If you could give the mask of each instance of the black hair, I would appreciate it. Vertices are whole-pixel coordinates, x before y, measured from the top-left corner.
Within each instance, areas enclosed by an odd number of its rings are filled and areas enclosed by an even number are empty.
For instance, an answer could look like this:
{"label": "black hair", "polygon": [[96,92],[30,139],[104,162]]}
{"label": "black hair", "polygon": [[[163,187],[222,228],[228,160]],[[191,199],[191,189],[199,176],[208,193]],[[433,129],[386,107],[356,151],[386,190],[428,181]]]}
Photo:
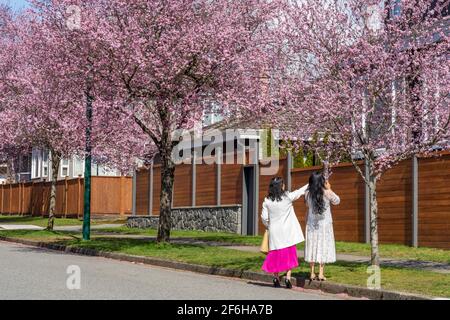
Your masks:
{"label": "black hair", "polygon": [[278,177],[271,179],[271,181],[269,187],[268,195],[267,198],[273,201],[278,201],[276,202],[282,201],[282,197],[285,195],[285,191],[283,188],[284,182],[282,178]]}
{"label": "black hair", "polygon": [[324,213],[325,209],[324,193],[325,185],[325,178],[321,172],[314,172],[309,179],[309,184],[307,197],[311,200],[312,208],[314,213],[319,215]]}

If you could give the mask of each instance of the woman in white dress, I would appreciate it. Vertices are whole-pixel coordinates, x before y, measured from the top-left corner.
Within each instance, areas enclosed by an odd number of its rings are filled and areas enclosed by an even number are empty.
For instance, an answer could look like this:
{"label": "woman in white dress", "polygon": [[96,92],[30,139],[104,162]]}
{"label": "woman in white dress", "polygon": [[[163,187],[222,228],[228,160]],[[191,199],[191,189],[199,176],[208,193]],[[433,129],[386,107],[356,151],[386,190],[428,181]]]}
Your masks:
{"label": "woman in white dress", "polygon": [[[308,208],[306,231],[305,256],[305,261],[310,262],[311,271],[310,280],[317,279],[321,281],[326,281],[324,274],[324,268],[326,263],[334,263],[336,260],[336,255],[332,216],[331,213],[331,204],[336,205],[340,204],[340,198],[331,189],[331,185],[325,179],[322,173],[313,173],[309,180],[309,187],[305,194],[306,203]],[[315,273],[315,263],[321,264],[318,279]]]}
{"label": "woman in white dress", "polygon": [[273,283],[275,287],[280,287],[279,273],[287,271],[285,284],[288,289],[292,289],[291,278],[291,270],[299,266],[298,261],[296,245],[304,241],[304,236],[300,225],[294,211],[293,202],[297,200],[304,195],[308,185],[292,192],[287,192],[282,178],[278,177],[273,179],[270,184],[268,194],[263,203],[261,217],[262,221],[269,231],[269,252],[262,267],[263,271],[274,274]]}

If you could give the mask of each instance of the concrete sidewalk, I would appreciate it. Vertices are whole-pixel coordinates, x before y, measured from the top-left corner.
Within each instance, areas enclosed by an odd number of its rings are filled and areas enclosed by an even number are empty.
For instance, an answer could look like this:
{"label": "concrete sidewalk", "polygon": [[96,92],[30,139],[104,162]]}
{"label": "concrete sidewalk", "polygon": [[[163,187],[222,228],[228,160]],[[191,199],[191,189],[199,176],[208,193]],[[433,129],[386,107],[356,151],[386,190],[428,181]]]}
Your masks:
{"label": "concrete sidewalk", "polygon": [[22,230],[39,231],[44,230],[44,228],[38,226],[32,225],[22,225],[6,224],[2,224],[4,225],[0,225],[0,230],[14,231],[15,230]]}
{"label": "concrete sidewalk", "polygon": [[[82,231],[82,225],[76,225],[74,226],[55,226],[54,229],[56,231],[63,231],[74,232],[78,232]],[[123,226],[123,224],[101,224],[97,225],[91,225],[91,230],[99,230],[107,228],[114,228]]]}

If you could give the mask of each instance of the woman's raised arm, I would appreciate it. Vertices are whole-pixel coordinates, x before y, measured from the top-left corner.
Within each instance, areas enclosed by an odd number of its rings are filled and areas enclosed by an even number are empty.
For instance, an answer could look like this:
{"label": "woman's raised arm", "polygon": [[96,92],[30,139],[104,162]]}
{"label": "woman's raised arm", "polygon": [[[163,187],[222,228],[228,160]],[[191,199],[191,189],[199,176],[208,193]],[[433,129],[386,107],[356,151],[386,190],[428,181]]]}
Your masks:
{"label": "woman's raised arm", "polygon": [[309,186],[308,184],[301,188],[292,192],[290,192],[288,193],[288,197],[292,202],[297,200],[305,194]]}

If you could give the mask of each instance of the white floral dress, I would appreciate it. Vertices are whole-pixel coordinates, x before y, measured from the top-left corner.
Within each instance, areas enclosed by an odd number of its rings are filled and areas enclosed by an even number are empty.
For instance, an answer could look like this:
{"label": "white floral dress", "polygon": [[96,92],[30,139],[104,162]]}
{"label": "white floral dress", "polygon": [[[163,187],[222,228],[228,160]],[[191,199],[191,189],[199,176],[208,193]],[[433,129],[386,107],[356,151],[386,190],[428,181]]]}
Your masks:
{"label": "white floral dress", "polygon": [[306,201],[308,208],[306,231],[305,256],[305,261],[323,264],[328,263],[332,263],[336,261],[336,255],[334,234],[333,227],[333,222],[331,212],[331,204],[336,205],[340,204],[340,197],[330,190],[324,191],[325,210],[323,214],[315,214],[312,208],[313,206],[306,192]]}

